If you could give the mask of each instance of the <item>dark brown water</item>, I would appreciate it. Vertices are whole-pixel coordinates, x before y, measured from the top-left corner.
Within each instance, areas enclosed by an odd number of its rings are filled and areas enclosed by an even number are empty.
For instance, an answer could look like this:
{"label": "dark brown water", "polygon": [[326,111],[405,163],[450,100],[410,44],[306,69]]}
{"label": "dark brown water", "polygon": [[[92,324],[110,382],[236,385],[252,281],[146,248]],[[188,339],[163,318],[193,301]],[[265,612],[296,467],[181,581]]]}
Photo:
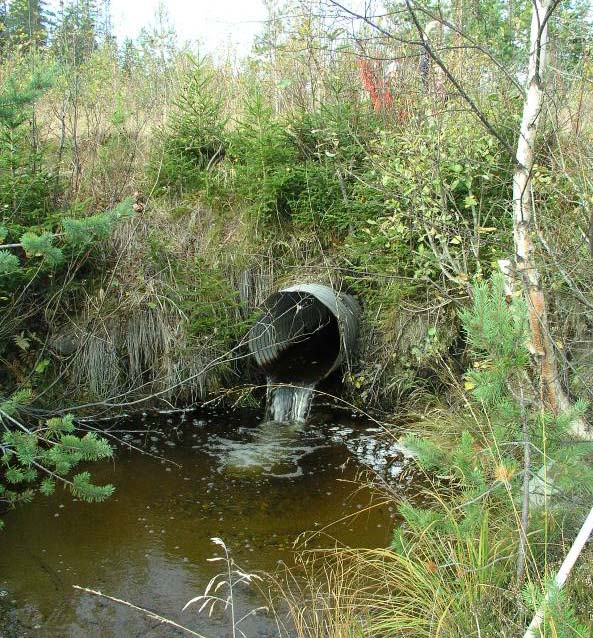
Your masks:
{"label": "dark brown water", "polygon": [[[72,589],[74,585],[86,586],[151,609],[210,638],[232,636],[228,614],[200,615],[195,607],[180,611],[189,599],[202,593],[210,578],[221,569],[221,563],[206,560],[223,552],[209,540],[215,536],[224,539],[237,563],[248,570],[274,571],[280,562],[293,563],[293,541],[302,531],[327,529],[312,541],[320,546],[329,543],[326,533],[351,546],[383,546],[388,543],[394,519],[384,508],[362,513],[371,496],[351,482],[360,467],[336,434],[344,424],[352,438],[364,432],[366,424],[347,422],[340,417],[329,424],[315,423],[299,427],[259,424],[253,414],[183,418],[173,414],[148,424],[153,432],[128,435],[128,441],[167,458],[167,462],[119,447],[113,463],[91,466],[96,482],[112,482],[118,490],[106,504],[75,503],[64,491],[10,512],[4,517],[6,528],[0,535],[0,587],[5,591],[2,600],[9,621],[0,636],[36,636],[46,638],[115,638],[180,636],[186,635],[124,607]],[[244,623],[241,628],[249,638],[278,635],[272,618],[260,613]],[[236,591],[237,613],[243,613],[262,604],[255,592],[244,586]],[[148,423],[128,422],[124,427],[138,430]],[[356,516],[331,524],[357,512]]]}

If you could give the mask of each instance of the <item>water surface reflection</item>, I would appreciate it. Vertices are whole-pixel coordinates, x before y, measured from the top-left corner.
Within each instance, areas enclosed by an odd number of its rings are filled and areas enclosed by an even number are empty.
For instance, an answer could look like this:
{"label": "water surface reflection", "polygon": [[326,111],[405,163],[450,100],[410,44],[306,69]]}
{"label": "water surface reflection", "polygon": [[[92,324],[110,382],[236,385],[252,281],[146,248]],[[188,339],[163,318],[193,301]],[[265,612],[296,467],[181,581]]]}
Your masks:
{"label": "water surface reflection", "polygon": [[[281,426],[267,422],[257,426],[254,414],[209,417],[210,423],[190,418],[181,425],[173,414],[174,424],[156,421],[151,424],[158,431],[134,440],[135,445],[145,444],[175,463],[168,463],[123,448],[118,450],[114,462],[91,467],[97,481],[114,483],[118,490],[108,502],[99,505],[74,502],[63,491],[5,515],[6,530],[1,535],[0,586],[9,592],[3,603],[13,601],[12,624],[2,635],[53,638],[85,638],[172,637],[178,633],[130,609],[73,590],[72,584],[87,586],[154,610],[209,637],[222,638],[232,635],[226,617],[198,615],[196,606],[180,612],[186,601],[202,592],[209,580],[221,567],[206,560],[222,552],[209,541],[214,536],[225,540],[238,564],[250,570],[273,571],[281,560],[291,564],[294,540],[302,531],[319,529],[367,506],[370,495],[363,491],[354,492],[353,480],[358,469],[346,447],[329,434],[331,425]],[[391,516],[386,510],[377,509],[332,526],[330,531],[341,542],[356,546],[386,545],[390,536]],[[262,614],[248,620],[243,628],[248,637],[277,635],[273,620]],[[238,599],[239,614],[262,603],[249,589],[241,589]],[[349,423],[354,430],[365,425]]]}

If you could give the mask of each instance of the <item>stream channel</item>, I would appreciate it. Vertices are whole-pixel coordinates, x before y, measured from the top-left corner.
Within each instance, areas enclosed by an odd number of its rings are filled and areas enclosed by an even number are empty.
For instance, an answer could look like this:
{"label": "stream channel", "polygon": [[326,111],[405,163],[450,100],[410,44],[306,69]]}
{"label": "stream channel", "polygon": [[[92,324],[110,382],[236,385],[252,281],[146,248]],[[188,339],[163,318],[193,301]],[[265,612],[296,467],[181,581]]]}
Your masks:
{"label": "stream channel", "polygon": [[[118,444],[113,462],[90,465],[95,483],[114,483],[117,491],[105,504],[76,503],[62,488],[49,498],[39,496],[33,502],[5,514],[5,530],[0,533],[0,637],[95,638],[169,637],[186,635],[134,610],[74,589],[73,585],[85,586],[154,611],[210,638],[232,636],[228,614],[198,614],[199,603],[182,612],[185,602],[203,592],[208,582],[225,564],[206,560],[223,554],[210,538],[223,538],[237,564],[248,571],[274,572],[281,564],[294,564],[294,541],[301,532],[318,531],[307,547],[324,547],[337,542],[360,547],[387,546],[396,521],[386,506],[367,508],[373,496],[355,482],[369,457],[379,462],[379,470],[396,475],[400,468],[388,452],[377,453],[377,427],[339,412],[317,407],[306,425],[263,423],[259,413],[245,411],[230,413],[178,413],[119,421],[114,428],[129,431],[119,435],[151,456]],[[240,626],[248,638],[278,636],[274,620],[263,612],[249,618]],[[234,592],[239,615],[263,604],[254,591],[244,585]]]}

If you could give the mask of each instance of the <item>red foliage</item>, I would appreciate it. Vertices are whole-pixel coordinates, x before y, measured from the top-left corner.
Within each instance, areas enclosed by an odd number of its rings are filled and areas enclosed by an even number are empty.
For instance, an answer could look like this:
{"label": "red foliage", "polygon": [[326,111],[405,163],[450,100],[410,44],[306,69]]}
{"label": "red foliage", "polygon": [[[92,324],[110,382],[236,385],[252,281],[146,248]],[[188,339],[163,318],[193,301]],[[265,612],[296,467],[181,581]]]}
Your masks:
{"label": "red foliage", "polygon": [[390,109],[393,104],[393,98],[390,89],[382,82],[380,82],[368,59],[358,59],[357,62],[364,88],[369,92],[370,97],[374,110],[377,112]]}

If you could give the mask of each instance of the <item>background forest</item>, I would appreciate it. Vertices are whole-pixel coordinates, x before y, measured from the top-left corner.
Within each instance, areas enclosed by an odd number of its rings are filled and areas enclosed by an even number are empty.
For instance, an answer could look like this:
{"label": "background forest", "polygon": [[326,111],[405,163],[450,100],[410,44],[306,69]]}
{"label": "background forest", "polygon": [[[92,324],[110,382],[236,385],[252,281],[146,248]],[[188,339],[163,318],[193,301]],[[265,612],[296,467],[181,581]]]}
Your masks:
{"label": "background forest", "polygon": [[514,261],[513,183],[528,68],[533,3],[524,0],[452,0],[445,2],[389,2],[357,12],[332,1],[267,2],[269,17],[250,55],[244,59],[223,48],[212,58],[179,43],[162,7],[152,28],[133,41],[117,42],[111,32],[109,4],[88,0],[67,1],[52,13],[41,0],[0,1],[0,412],[3,431],[1,499],[11,505],[64,483],[80,498],[102,501],[114,488],[94,485],[88,472],[73,473],[79,463],[111,456],[110,445],[96,432],[78,428],[76,419],[172,405],[191,405],[216,395],[231,403],[262,400],[243,340],[257,307],[272,290],[296,280],[326,283],[357,295],[365,311],[359,359],[342,378],[344,399],[382,419],[404,415],[410,424],[406,441],[428,478],[426,509],[410,505],[389,487],[404,519],[391,548],[324,556],[343,574],[342,600],[329,588],[312,589],[308,615],[299,618],[301,635],[353,636],[519,636],[537,608],[547,609],[541,636],[591,636],[593,554],[587,549],[565,593],[550,582],[592,501],[591,447],[575,436],[574,423],[590,421],[593,380],[593,322],[592,25],[590,5],[579,0],[551,3],[543,104],[529,185],[534,259],[547,300],[546,331],[567,405],[548,401],[529,322],[529,298],[504,260]]}

